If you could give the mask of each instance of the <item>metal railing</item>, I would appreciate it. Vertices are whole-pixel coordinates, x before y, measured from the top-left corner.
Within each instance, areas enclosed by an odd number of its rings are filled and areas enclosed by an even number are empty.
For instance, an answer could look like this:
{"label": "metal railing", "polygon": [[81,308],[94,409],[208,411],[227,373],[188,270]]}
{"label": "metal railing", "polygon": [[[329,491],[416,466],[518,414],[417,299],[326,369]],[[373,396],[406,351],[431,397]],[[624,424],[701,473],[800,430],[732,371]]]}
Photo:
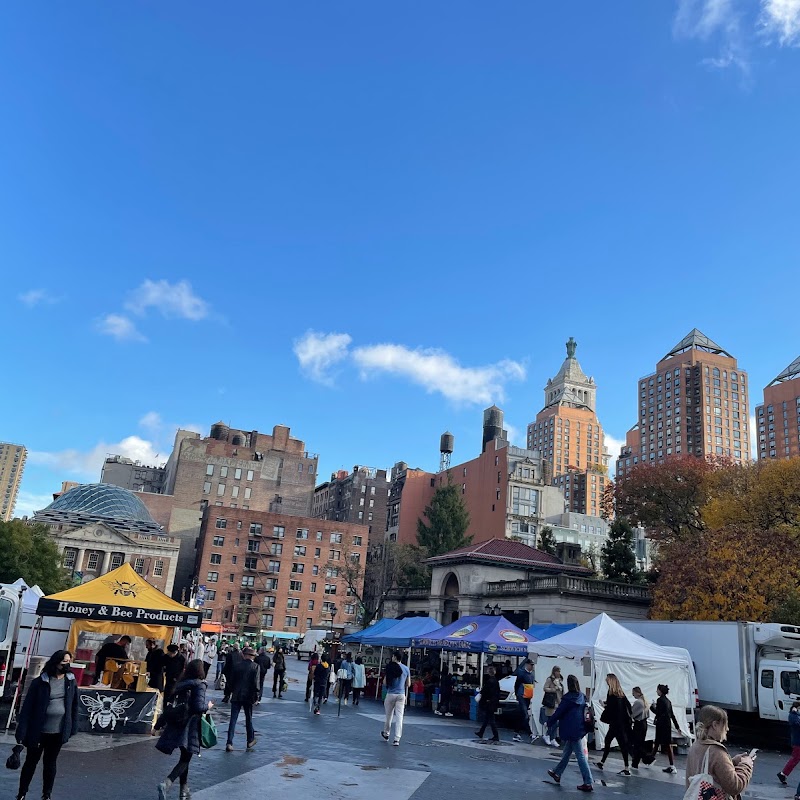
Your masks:
{"label": "metal railing", "polygon": [[387,594],[387,599],[399,599],[428,598],[430,595],[430,590],[426,588],[411,588],[401,587],[390,590]]}
{"label": "metal railing", "polygon": [[645,587],[607,581],[563,575],[555,575],[508,581],[486,582],[484,593],[488,596],[522,595],[554,592],[576,594],[593,597],[639,601],[646,603],[650,601],[650,590]]}

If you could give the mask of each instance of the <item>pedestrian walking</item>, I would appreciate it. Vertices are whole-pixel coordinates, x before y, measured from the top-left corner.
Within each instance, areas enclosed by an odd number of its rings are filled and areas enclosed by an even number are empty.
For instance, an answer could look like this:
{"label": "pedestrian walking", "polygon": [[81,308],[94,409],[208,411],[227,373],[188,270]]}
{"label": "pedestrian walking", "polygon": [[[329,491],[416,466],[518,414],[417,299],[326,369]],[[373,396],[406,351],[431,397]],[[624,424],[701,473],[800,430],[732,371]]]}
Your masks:
{"label": "pedestrian walking", "polygon": [[357,707],[360,703],[360,697],[362,692],[366,687],[366,675],[365,668],[363,664],[363,658],[357,655],[353,668],[353,678],[352,682],[353,698],[353,705]]}
{"label": "pedestrian walking", "polygon": [[316,661],[313,674],[313,703],[315,715],[320,715],[320,707],[326,699],[326,692],[329,685],[329,681],[330,667],[324,654],[321,658]]}
{"label": "pedestrian walking", "polygon": [[273,698],[282,699],[283,688],[286,665],[284,653],[282,648],[278,647],[274,655],[273,666]]}
{"label": "pedestrian walking", "polygon": [[435,715],[442,716],[452,717],[451,705],[453,685],[454,679],[450,672],[448,664],[444,664],[441,671],[439,683],[439,699],[438,706],[435,711]]}
{"label": "pedestrian walking", "polygon": [[782,785],[786,785],[788,777],[800,761],[800,704],[794,703],[791,707],[788,717],[789,731],[790,735],[791,753],[790,757],[783,768],[777,776]]}
{"label": "pedestrian walking", "polygon": [[319,662],[319,655],[317,652],[313,652],[310,656],[307,671],[307,677],[305,695],[305,703],[311,701],[314,679],[314,671]]}
{"label": "pedestrian walking", "polygon": [[[686,786],[693,776],[705,773],[713,778],[715,786],[722,790],[727,797],[740,800],[752,777],[754,762],[748,754],[738,755],[731,758],[724,744],[728,731],[728,717],[724,710],[712,705],[707,705],[700,709],[695,728],[696,740],[688,752],[686,768]],[[800,786],[796,796],[800,795]]]}
{"label": "pedestrian walking", "polygon": [[161,692],[164,690],[164,663],[165,655],[163,649],[159,646],[154,638],[148,638],[145,643],[147,654],[145,659],[146,663],[146,670],[148,674],[148,686]]}
{"label": "pedestrian walking", "polygon": [[218,650],[216,656],[216,682],[219,682],[220,677],[222,674],[225,663],[227,651],[227,645],[222,645]]}
{"label": "pedestrian walking", "polygon": [[558,785],[572,755],[574,752],[582,778],[583,783],[577,786],[578,790],[586,792],[593,791],[593,780],[588,760],[588,750],[586,738],[585,713],[586,699],[580,688],[579,682],[576,676],[570,674],[567,678],[567,693],[563,695],[559,705],[548,719],[549,735],[551,739],[556,725],[558,725],[563,745],[562,758],[556,767],[547,773]]}
{"label": "pedestrian walking", "polygon": [[71,670],[72,652],[64,650],[58,650],[52,654],[45,664],[40,675],[31,682],[19,716],[15,735],[16,741],[27,749],[27,754],[21,770],[17,800],[25,800],[39,760],[43,760],[42,800],[50,800],[57,772],[57,761],[61,748],[77,731],[77,707],[78,699],[77,682]]}
{"label": "pedestrian walking", "polygon": [[213,703],[206,700],[205,668],[202,659],[195,659],[189,663],[174,689],[174,705],[163,713],[157,722],[156,729],[163,729],[156,746],[159,751],[171,756],[175,749],[180,749],[180,759],[164,781],[157,786],[159,800],[166,800],[169,790],[177,779],[179,783],[181,800],[189,800],[188,771],[192,757],[200,752],[200,716],[213,707]]}
{"label": "pedestrian walking", "polygon": [[353,677],[353,671],[354,665],[352,653],[348,652],[345,657],[340,666],[340,695],[343,699],[343,703],[346,707],[352,689]]}
{"label": "pedestrian walking", "polygon": [[650,707],[655,714],[655,740],[653,752],[647,759],[643,759],[643,764],[652,764],[655,760],[660,749],[667,755],[670,765],[662,770],[666,773],[676,774],[677,770],[674,764],[674,758],[672,744],[672,725],[680,732],[679,724],[675,717],[671,702],[668,697],[669,689],[668,685],[657,685],[658,700]]}
{"label": "pedestrian walking", "polygon": [[631,774],[629,768],[629,743],[632,724],[631,705],[622,688],[616,675],[610,672],[606,677],[608,692],[601,718],[601,722],[605,723],[608,727],[601,759],[596,766],[603,771],[605,762],[609,754],[612,742],[616,739],[622,754],[624,767],[619,774],[628,778]]}
{"label": "pedestrian walking", "polygon": [[271,666],[271,660],[267,652],[266,648],[262,646],[259,650],[258,654],[255,660],[259,668],[259,675],[258,698],[257,703],[260,703],[263,697],[263,688],[266,676],[267,673]]}
{"label": "pedestrian walking", "polygon": [[180,654],[178,646],[174,644],[168,645],[166,654],[163,662],[164,668],[164,678],[165,682],[164,697],[165,702],[169,700],[172,696],[177,683],[186,668],[186,661],[184,656]]}
{"label": "pedestrian walking", "polygon": [[517,669],[514,673],[516,677],[514,689],[519,709],[522,716],[523,730],[518,729],[513,738],[514,741],[522,741],[523,733],[529,734],[531,743],[539,738],[538,730],[535,730],[535,723],[531,714],[531,706],[534,695],[535,679],[533,660],[527,658]]}
{"label": "pedestrian walking", "polygon": [[500,703],[500,687],[496,675],[495,667],[489,665],[480,692],[480,698],[478,702],[478,708],[481,727],[475,734],[479,739],[483,739],[487,725],[491,728],[492,734],[491,742],[499,742],[500,740],[495,718]]}
{"label": "pedestrian walking", "polygon": [[[546,744],[550,746],[557,744],[556,739],[550,737],[550,733],[549,718],[554,715],[556,709],[562,700],[564,692],[563,683],[560,667],[554,666],[543,687],[542,707],[544,711],[543,728],[543,739]],[[551,730],[557,730],[556,727]]]}
{"label": "pedestrian walking", "polygon": [[632,689],[634,700],[632,704],[632,727],[630,749],[632,761],[631,769],[639,769],[639,763],[650,755],[646,740],[648,727],[649,709],[646,699],[641,688],[637,686]]}
{"label": "pedestrian walking", "polygon": [[256,743],[252,719],[253,705],[257,702],[259,695],[259,667],[255,662],[255,652],[251,647],[246,647],[241,651],[242,659],[236,666],[232,675],[230,700],[231,706],[230,718],[227,736],[226,752],[232,752],[235,728],[240,712],[243,711],[245,716],[247,750],[252,749]]}
{"label": "pedestrian walking", "polygon": [[238,642],[234,642],[227,652],[225,664],[223,671],[223,675],[226,680],[223,699],[223,703],[227,703],[230,701],[232,676],[236,667],[242,660],[242,656]]}
{"label": "pedestrian walking", "polygon": [[384,704],[386,714],[384,727],[381,733],[384,740],[389,741],[393,722],[394,724],[394,733],[393,746],[399,746],[401,740],[406,698],[406,691],[410,683],[410,670],[402,661],[402,655],[401,651],[396,651],[386,669],[385,676],[385,682],[387,689],[387,693]]}

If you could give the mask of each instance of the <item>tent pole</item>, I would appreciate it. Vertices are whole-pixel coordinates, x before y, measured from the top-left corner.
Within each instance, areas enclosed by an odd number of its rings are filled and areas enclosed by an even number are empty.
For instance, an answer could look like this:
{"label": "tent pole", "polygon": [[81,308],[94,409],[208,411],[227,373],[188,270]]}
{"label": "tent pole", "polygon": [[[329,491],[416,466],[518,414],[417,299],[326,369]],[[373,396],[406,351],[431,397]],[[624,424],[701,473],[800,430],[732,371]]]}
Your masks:
{"label": "tent pole", "polygon": [[[30,661],[32,643],[37,636],[40,631],[43,617],[38,615],[36,623],[32,627],[28,645],[22,670],[14,692],[5,728],[6,732],[10,727],[15,710],[24,676],[27,681],[27,672]],[[13,659],[8,668],[10,668],[10,674],[13,678]]]}
{"label": "tent pole", "polygon": [[381,646],[378,668],[378,677],[377,681],[375,699],[378,699],[380,695],[381,677],[381,670],[383,662],[383,646]]}
{"label": "tent pole", "polygon": [[479,690],[483,690],[482,689],[484,670],[484,662],[485,654],[481,651],[479,658]]}

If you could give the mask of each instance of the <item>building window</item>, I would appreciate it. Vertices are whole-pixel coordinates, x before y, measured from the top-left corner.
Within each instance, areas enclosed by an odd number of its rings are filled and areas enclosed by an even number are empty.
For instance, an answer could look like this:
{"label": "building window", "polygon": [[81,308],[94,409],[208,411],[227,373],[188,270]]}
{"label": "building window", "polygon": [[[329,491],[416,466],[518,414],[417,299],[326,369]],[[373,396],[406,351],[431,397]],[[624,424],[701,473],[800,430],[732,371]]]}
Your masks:
{"label": "building window", "polygon": [[321,531],[317,531],[316,536],[316,540],[318,541],[322,541],[323,539],[323,532]]}
{"label": "building window", "polygon": [[224,536],[214,536],[213,539],[213,546],[216,547],[220,547],[224,546]]}
{"label": "building window", "polygon": [[232,498],[234,499],[238,498],[239,494],[239,486],[235,485],[232,488]]}
{"label": "building window", "polygon": [[276,538],[281,539],[285,538],[285,528],[282,526],[274,526],[273,531],[273,537]]}
{"label": "building window", "polygon": [[245,557],[245,568],[249,570],[256,570],[258,566],[258,557]]}
{"label": "building window", "polygon": [[308,609],[309,611],[313,611],[315,602],[312,598],[311,600],[308,600]]}
{"label": "building window", "polygon": [[209,476],[213,476],[214,474],[214,467],[212,464],[208,464],[206,468],[206,475]]}
{"label": "building window", "polygon": [[254,523],[250,523],[249,530],[250,535],[262,535],[262,524],[253,522]]}
{"label": "building window", "polygon": [[340,533],[331,533],[330,536],[330,542],[333,543],[342,543],[342,534]]}
{"label": "building window", "polygon": [[224,496],[225,492],[226,486],[224,483],[219,483],[217,489],[217,493],[218,497],[220,496]]}
{"label": "building window", "polygon": [[269,573],[279,573],[280,569],[280,561],[269,561]]}
{"label": "building window", "polygon": [[112,553],[110,565],[111,569],[115,569],[121,566],[124,562],[124,554],[120,553]]}
{"label": "building window", "polygon": [[282,543],[276,543],[271,543],[270,551],[271,555],[282,555],[282,547],[283,547]]}
{"label": "building window", "polygon": [[212,601],[216,600],[216,590],[207,590],[206,593],[206,600]]}
{"label": "building window", "polygon": [[288,598],[287,603],[287,609],[299,609],[300,605],[300,601],[299,598]]}
{"label": "building window", "polygon": [[209,571],[207,574],[207,582],[213,583],[214,582],[218,582],[219,573],[215,571]]}
{"label": "building window", "polygon": [[292,580],[290,582],[290,590],[295,591],[302,591],[302,581]]}
{"label": "building window", "polygon": [[247,551],[252,553],[256,553],[260,551],[260,541],[256,540],[249,540],[247,544]]}
{"label": "building window", "polygon": [[297,617],[291,616],[285,616],[285,627],[297,627]]}
{"label": "building window", "polygon": [[319,573],[319,565],[313,565],[312,568],[312,575],[317,576]]}
{"label": "building window", "polygon": [[220,469],[220,477],[225,478],[228,476],[228,467],[226,466],[221,466]]}
{"label": "building window", "polygon": [[316,582],[311,582],[310,587],[310,591],[313,593],[315,593],[317,589],[317,585]]}
{"label": "building window", "polygon": [[135,558],[134,565],[134,569],[138,574],[142,575],[144,570],[144,566],[145,558],[140,556]]}
{"label": "building window", "polygon": [[153,576],[159,577],[163,575],[164,561],[161,559],[157,559],[154,564],[153,572]]}
{"label": "building window", "polygon": [[210,609],[204,609],[203,611],[203,615],[204,619],[209,620],[211,620],[213,616],[213,609],[208,608]]}
{"label": "building window", "polygon": [[306,554],[307,548],[304,546],[296,545],[294,549],[294,555],[297,556],[305,556]]}
{"label": "building window", "polygon": [[340,560],[341,558],[341,551],[337,550],[331,550],[330,553],[330,560]]}
{"label": "building window", "polygon": [[244,575],[246,576],[242,576],[242,581],[241,585],[246,588],[250,588],[254,587],[255,580],[255,576],[250,576]]}
{"label": "building window", "polygon": [[324,589],[326,595],[335,595],[336,593],[337,588],[336,584],[326,584],[325,587],[325,591]]}
{"label": "building window", "polygon": [[96,571],[98,567],[99,563],[99,552],[90,552],[89,556],[86,569],[89,571]]}
{"label": "building window", "polygon": [[63,566],[69,569],[74,569],[77,555],[77,549],[73,548],[65,548],[63,558]]}
{"label": "building window", "polygon": [[291,572],[297,574],[302,574],[304,571],[304,564],[295,562],[292,566]]}
{"label": "building window", "polygon": [[253,470],[247,470],[246,476],[246,480],[248,481],[252,481],[254,477],[254,473]]}
{"label": "building window", "polygon": [[217,518],[215,527],[218,529],[225,529],[227,526],[227,520],[224,518]]}
{"label": "building window", "polygon": [[251,493],[252,491],[250,487],[246,487],[244,493],[244,499],[247,500],[251,499]]}
{"label": "building window", "polygon": [[268,591],[277,591],[279,583],[278,578],[270,578],[265,580],[265,586]]}
{"label": "building window", "polygon": [[217,553],[212,553],[210,557],[210,563],[213,565],[220,565],[222,562],[222,555]]}
{"label": "building window", "polygon": [[242,472],[241,468],[236,468],[234,472],[234,479],[237,480],[241,479]]}
{"label": "building window", "polygon": [[362,544],[362,537],[360,536],[354,536],[353,539],[353,545],[356,546],[361,546]]}
{"label": "building window", "polygon": [[211,483],[209,482],[204,482],[203,487],[203,493],[205,494],[209,494],[211,490]]}
{"label": "building window", "polygon": [[300,540],[309,538],[309,533],[308,529],[297,529],[296,534],[296,539]]}

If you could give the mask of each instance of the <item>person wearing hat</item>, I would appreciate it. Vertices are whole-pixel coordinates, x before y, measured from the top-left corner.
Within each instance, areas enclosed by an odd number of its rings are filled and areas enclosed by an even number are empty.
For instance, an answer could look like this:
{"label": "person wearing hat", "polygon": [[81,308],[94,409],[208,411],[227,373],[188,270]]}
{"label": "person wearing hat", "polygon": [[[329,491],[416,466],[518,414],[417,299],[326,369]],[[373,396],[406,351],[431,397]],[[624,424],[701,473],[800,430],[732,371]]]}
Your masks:
{"label": "person wearing hat", "polygon": [[244,711],[247,737],[247,750],[252,749],[256,743],[252,719],[253,705],[257,702],[259,694],[259,682],[260,670],[255,661],[256,651],[250,647],[244,647],[241,652],[242,659],[234,668],[231,677],[230,702],[231,706],[230,719],[227,737],[226,752],[232,752],[235,728],[240,711]]}

